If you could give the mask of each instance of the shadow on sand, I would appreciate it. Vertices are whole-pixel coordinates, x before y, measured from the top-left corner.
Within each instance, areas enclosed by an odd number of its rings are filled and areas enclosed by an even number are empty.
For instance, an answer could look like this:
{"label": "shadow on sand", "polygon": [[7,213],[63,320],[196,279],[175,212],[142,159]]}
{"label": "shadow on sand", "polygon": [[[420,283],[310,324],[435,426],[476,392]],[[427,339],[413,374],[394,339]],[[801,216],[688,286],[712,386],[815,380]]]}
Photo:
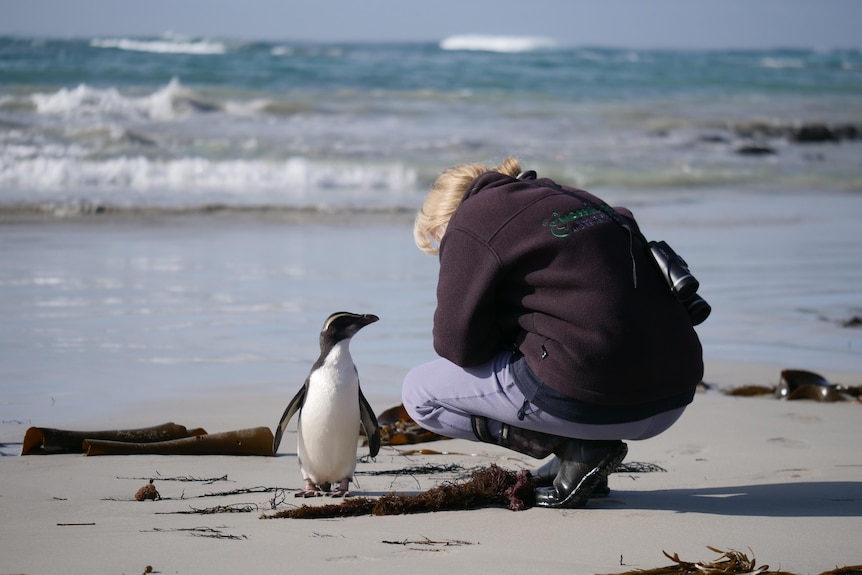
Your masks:
{"label": "shadow on sand", "polygon": [[[801,482],[797,483],[764,484],[690,489],[674,489],[654,491],[628,491],[614,488],[606,504],[622,503],[622,507],[631,509],[675,511],[681,513],[703,513],[733,516],[796,517],[862,517],[862,482]],[[601,499],[592,499],[589,506],[605,506]]]}

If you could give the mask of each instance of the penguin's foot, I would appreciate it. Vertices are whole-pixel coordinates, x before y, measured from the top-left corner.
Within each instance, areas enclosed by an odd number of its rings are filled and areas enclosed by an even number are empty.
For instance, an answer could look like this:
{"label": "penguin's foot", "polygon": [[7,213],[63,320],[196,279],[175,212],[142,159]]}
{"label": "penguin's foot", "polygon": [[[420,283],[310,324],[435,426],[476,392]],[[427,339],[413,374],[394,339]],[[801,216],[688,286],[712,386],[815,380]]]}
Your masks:
{"label": "penguin's foot", "polygon": [[349,489],[350,479],[346,478],[341,480],[337,489],[331,493],[331,497],[349,497]]}
{"label": "penguin's foot", "polygon": [[[311,479],[307,478],[305,480],[306,484],[304,489],[299,491],[295,495],[295,497],[303,497],[305,498],[321,496],[323,493]],[[329,491],[329,484],[323,484],[323,491]]]}

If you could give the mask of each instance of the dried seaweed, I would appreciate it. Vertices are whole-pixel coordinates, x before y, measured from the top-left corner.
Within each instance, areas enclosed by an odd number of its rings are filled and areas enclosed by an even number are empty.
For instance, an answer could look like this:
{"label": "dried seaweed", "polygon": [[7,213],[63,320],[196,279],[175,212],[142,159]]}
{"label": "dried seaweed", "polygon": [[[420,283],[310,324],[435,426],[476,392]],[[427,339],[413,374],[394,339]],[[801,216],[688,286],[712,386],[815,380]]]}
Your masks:
{"label": "dried seaweed", "polygon": [[674,574],[689,575],[777,575],[782,572],[769,572],[767,564],[756,568],[754,559],[750,559],[743,553],[733,550],[725,552],[711,547],[707,548],[722,555],[712,562],[689,562],[681,560],[677,554],[671,555],[666,551],[662,551],[666,557],[674,561],[673,565],[651,569],[627,571],[617,575],[669,575]]}
{"label": "dried seaweed", "polygon": [[205,515],[225,513],[246,513],[260,510],[260,508],[257,504],[241,503],[239,504],[217,505],[217,506],[205,508],[196,508],[192,507],[188,510],[182,511],[176,511],[168,513],[160,513],[163,514],[192,514]]}
{"label": "dried seaweed", "polygon": [[58,523],[55,525],[60,526],[94,526],[97,524],[94,522],[74,522],[72,523]]}
{"label": "dried seaweed", "polygon": [[666,472],[667,470],[653,463],[637,462],[629,462],[625,463],[621,463],[615,470],[616,473],[639,473],[662,472]]}
{"label": "dried seaweed", "polygon": [[[721,555],[715,560],[710,562],[690,562],[681,560],[676,552],[672,555],[663,550],[664,555],[674,562],[674,565],[644,570],[631,570],[615,575],[797,575],[789,572],[769,570],[769,565],[757,566],[754,557],[750,558],[744,553],[734,550],[724,551],[711,547],[706,547],[710,550]],[[844,567],[822,573],[820,575],[862,575],[862,566]]]}
{"label": "dried seaweed", "polygon": [[469,480],[462,483],[447,482],[417,495],[387,494],[377,499],[361,498],[351,498],[337,505],[310,506],[304,505],[298,508],[283,511],[261,518],[329,518],[368,515],[395,515],[454,510],[464,510],[493,505],[501,505],[516,511],[532,507],[535,503],[535,494],[531,473],[525,470],[517,472],[507,471],[493,464],[489,467],[473,471]]}
{"label": "dried seaweed", "polygon": [[354,475],[383,476],[392,475],[396,476],[409,475],[429,475],[447,473],[461,473],[465,471],[464,467],[457,464],[436,465],[428,464],[389,470],[361,471],[356,471]]}
{"label": "dried seaweed", "polygon": [[421,540],[407,540],[407,539],[399,541],[383,540],[382,543],[386,544],[407,546],[414,545],[437,546],[445,547],[456,546],[472,545],[475,543],[461,540],[446,540],[440,541],[432,540],[426,537]]}
{"label": "dried seaweed", "polygon": [[418,425],[410,416],[402,404],[388,409],[381,413],[377,417],[380,428],[381,445],[404,445],[435,441],[448,438],[427,430]]}
{"label": "dried seaweed", "polygon": [[210,484],[221,481],[228,481],[228,474],[219,477],[207,478],[188,476],[162,477],[157,471],[155,477],[125,477],[117,476],[116,479],[131,480],[148,480],[152,481],[153,479],[157,478],[161,481],[192,482],[199,482],[205,484]]}
{"label": "dried seaweed", "polygon": [[153,500],[158,500],[162,498],[154,485],[152,478],[151,480],[150,478],[149,483],[140,488],[136,493],[134,497],[136,501]]}
{"label": "dried seaweed", "polygon": [[26,430],[22,446],[21,455],[65,453],[82,453],[87,451],[84,443],[87,439],[100,440],[109,440],[123,443],[128,442],[140,443],[161,442],[198,435],[206,434],[206,430],[200,429],[189,430],[184,426],[170,422],[146,428],[115,430],[83,431],[66,430],[51,428],[31,427]]}
{"label": "dried seaweed", "polygon": [[781,371],[778,386],[746,385],[725,390],[723,394],[731,396],[748,397],[770,395],[778,399],[793,400],[813,400],[823,402],[841,402],[851,400],[859,401],[862,390],[859,386],[851,386],[833,383],[823,376],[817,373],[805,370],[795,369],[786,369]]}
{"label": "dried seaweed", "polygon": [[[225,513],[246,513],[261,510],[261,505],[252,503],[233,503],[235,504],[216,505],[212,507],[198,508],[190,506],[188,510],[183,511],[161,512],[155,514],[194,514],[205,515]],[[231,495],[235,494],[248,493],[273,492],[274,494],[268,501],[268,508],[273,509],[277,509],[278,505],[284,502],[285,498],[284,494],[285,490],[281,488],[254,488],[250,490],[239,490],[229,493]],[[220,494],[209,494],[195,497],[209,497]]]}
{"label": "dried seaweed", "polygon": [[227,491],[209,493],[188,497],[189,498],[221,497],[235,495],[240,495],[258,493],[274,493],[284,489],[279,487],[272,487],[259,486],[255,487],[235,489]]}
{"label": "dried seaweed", "polygon": [[170,440],[138,442],[110,439],[99,439],[87,436],[82,441],[82,448],[87,456],[157,454],[166,455],[241,455],[274,456],[272,431],[267,427],[258,427],[211,434],[207,434],[204,430],[195,430],[193,435]]}
{"label": "dried seaweed", "polygon": [[238,536],[224,533],[221,528],[203,527],[195,527],[191,528],[174,528],[170,529],[154,528],[149,531],[154,532],[185,532],[192,536],[201,537],[221,539],[227,539],[240,540],[247,539],[246,535]]}
{"label": "dried seaweed", "polygon": [[[216,497],[223,497],[235,495],[242,495],[260,493],[275,493],[273,499],[277,498],[279,494],[285,491],[285,488],[260,486],[249,488],[242,488],[219,492],[214,492],[197,495],[186,496],[184,492],[180,497],[164,497],[160,496],[151,483],[141,488],[136,494],[135,498],[140,501],[146,499],[155,499],[167,501],[180,499],[180,500]],[[127,499],[122,499],[111,497],[102,498],[103,501],[127,501]],[[154,492],[157,497],[144,497],[139,500],[137,496],[151,493],[150,489]]]}
{"label": "dried seaweed", "polygon": [[750,397],[762,395],[775,395],[776,391],[776,386],[749,385],[745,385],[738,387],[729,389],[724,391],[724,394],[729,396]]}
{"label": "dried seaweed", "polygon": [[402,456],[423,455],[446,455],[467,456],[471,454],[467,453],[456,452],[446,451],[441,451],[424,448],[422,449],[396,450],[398,454]]}

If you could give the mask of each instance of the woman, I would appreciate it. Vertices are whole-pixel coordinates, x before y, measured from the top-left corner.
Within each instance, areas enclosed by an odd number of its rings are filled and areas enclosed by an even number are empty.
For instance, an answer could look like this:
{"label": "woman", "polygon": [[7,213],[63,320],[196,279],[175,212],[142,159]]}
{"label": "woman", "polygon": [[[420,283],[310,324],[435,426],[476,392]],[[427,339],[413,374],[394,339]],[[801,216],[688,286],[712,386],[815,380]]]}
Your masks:
{"label": "woman", "polygon": [[446,436],[494,443],[540,459],[554,453],[555,457],[536,472],[538,506],[578,508],[591,496],[607,493],[607,476],[624,458],[628,449],[623,441],[652,438],[674,424],[691,401],[703,374],[702,349],[685,308],[671,290],[646,248],[631,212],[612,208],[586,191],[559,185],[532,172],[522,173],[517,159],[509,158],[494,170],[478,164],[457,165],[440,175],[415,219],[414,236],[419,249],[439,256],[440,265],[433,333],[434,347],[441,358],[411,370],[404,380],[403,401],[408,412],[422,427]]}

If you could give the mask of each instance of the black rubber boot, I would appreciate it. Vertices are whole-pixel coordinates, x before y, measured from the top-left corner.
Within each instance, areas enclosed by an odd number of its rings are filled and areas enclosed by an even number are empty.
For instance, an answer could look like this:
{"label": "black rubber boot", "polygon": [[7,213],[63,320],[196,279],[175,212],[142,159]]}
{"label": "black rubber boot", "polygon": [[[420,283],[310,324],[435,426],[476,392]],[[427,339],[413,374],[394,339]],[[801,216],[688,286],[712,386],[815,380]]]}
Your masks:
{"label": "black rubber boot", "polygon": [[555,452],[567,439],[561,437],[514,427],[503,423],[479,416],[472,416],[471,421],[474,434],[482,442],[499,445],[538,459],[542,459]]}
{"label": "black rubber boot", "polygon": [[[536,487],[548,487],[553,486],[553,482],[560,469],[561,463],[560,459],[554,456],[538,468],[531,470],[533,482]],[[606,477],[602,480],[598,482],[589,498],[601,498],[608,497],[611,491]]]}
{"label": "black rubber boot", "polygon": [[[544,458],[553,453],[559,461],[559,466],[549,487],[539,487],[536,491],[537,505],[547,507],[573,508],[583,506],[593,493],[599,490],[607,490],[607,475],[616,469],[627,453],[627,446],[621,441],[596,441],[568,438],[519,428],[493,421],[494,426],[500,425],[499,431],[492,431],[488,424],[493,422],[484,417],[472,416],[472,426],[476,437],[481,441],[502,446],[535,458]],[[546,469],[548,476],[553,471],[553,461],[539,469]]]}
{"label": "black rubber boot", "polygon": [[583,506],[602,484],[607,489],[607,477],[622,461],[627,453],[627,445],[621,441],[596,441],[572,439],[568,441],[560,452],[555,453],[560,460],[560,468],[550,487],[536,489],[537,506],[567,508],[575,508]]}

